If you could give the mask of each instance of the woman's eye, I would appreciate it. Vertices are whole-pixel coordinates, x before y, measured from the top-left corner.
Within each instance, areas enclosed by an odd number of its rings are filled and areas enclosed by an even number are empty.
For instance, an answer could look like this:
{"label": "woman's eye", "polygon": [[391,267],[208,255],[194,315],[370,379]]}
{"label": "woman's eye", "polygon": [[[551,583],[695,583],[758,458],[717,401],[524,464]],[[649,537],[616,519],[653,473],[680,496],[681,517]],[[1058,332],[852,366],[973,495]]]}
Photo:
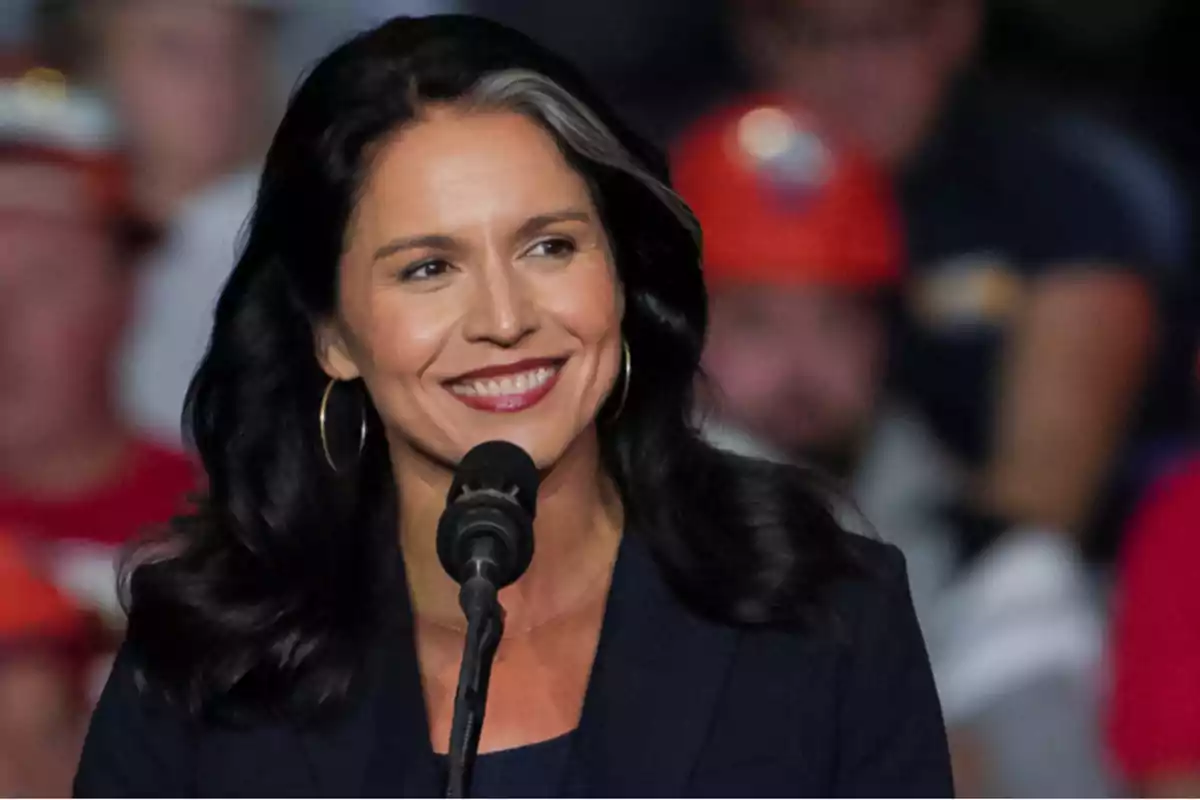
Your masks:
{"label": "woman's eye", "polygon": [[402,270],[399,277],[403,281],[418,281],[431,279],[446,274],[452,267],[447,261],[438,259],[431,259],[414,264]]}
{"label": "woman's eye", "polygon": [[569,239],[563,238],[544,239],[536,243],[527,251],[527,255],[536,257],[555,258],[564,258],[573,255],[576,251],[576,244]]}

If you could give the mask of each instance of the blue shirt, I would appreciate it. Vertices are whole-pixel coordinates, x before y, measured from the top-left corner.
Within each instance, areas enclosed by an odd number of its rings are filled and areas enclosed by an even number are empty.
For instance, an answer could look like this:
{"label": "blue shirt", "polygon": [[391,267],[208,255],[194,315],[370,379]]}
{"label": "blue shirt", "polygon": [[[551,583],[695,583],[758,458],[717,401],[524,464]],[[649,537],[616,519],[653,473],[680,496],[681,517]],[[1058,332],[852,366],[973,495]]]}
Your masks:
{"label": "blue shirt", "polygon": [[[1030,280],[1068,266],[1153,268],[1178,257],[1182,231],[1167,224],[1175,197],[1157,180],[1156,163],[1098,124],[1001,99],[974,87],[955,103],[901,182],[901,198],[906,220],[911,274],[895,362],[900,391],[917,403],[941,440],[965,463],[978,463],[987,457],[998,364],[1014,315],[1021,309]],[[1114,147],[1129,157],[1113,159]]]}

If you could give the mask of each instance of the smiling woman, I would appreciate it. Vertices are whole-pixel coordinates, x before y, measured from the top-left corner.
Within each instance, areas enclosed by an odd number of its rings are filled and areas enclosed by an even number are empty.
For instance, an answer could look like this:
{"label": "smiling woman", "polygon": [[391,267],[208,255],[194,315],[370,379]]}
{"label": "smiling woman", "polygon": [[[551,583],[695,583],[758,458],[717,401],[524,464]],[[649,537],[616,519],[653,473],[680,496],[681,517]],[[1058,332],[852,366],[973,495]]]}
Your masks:
{"label": "smiling woman", "polygon": [[218,304],[211,346],[188,395],[192,433],[209,475],[209,492],[198,512],[137,554],[128,571],[130,634],[93,722],[75,788],[82,795],[433,795],[442,789],[440,752],[448,740],[464,627],[455,585],[438,564],[434,534],[456,463],[481,441],[506,439],[529,451],[542,473],[532,566],[500,595],[507,633],[497,652],[473,785],[479,795],[944,794],[951,788],[939,711],[899,557],[891,548],[841,532],[816,479],[803,471],[725,455],[703,443],[692,426],[692,395],[706,323],[698,228],[691,213],[670,188],[662,156],[622,126],[568,65],[519,34],[480,19],[451,16],[394,20],[345,44],[317,66],[294,96],[268,156],[246,248]]}
{"label": "smiling woman", "polygon": [[387,140],[379,149],[351,220],[338,278],[339,309],[321,326],[319,356],[326,373],[343,382],[361,378],[380,415],[406,434],[393,442],[393,464],[410,463],[413,449],[451,466],[474,444],[499,437],[524,447],[543,468],[560,462],[569,446],[579,447],[618,375],[623,299],[607,236],[584,178],[570,167],[550,134],[526,116],[509,111],[462,110],[436,107],[427,110],[421,123]]}

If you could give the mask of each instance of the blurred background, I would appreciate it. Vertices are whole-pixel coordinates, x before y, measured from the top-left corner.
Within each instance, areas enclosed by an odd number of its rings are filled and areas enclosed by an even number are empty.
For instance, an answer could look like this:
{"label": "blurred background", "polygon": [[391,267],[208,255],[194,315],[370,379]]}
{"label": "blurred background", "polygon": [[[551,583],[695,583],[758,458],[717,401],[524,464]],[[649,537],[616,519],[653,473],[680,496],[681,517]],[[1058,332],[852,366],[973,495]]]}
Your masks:
{"label": "blurred background", "polygon": [[123,626],[113,573],[122,545],[166,523],[203,483],[179,426],[186,384],[205,348],[214,300],[233,263],[270,134],[304,69],[343,39],[392,16],[464,11],[516,26],[580,64],[633,126],[670,153],[678,189],[702,220],[713,317],[698,424],[719,447],[821,466],[845,482],[848,524],[897,543],[909,559],[912,587],[947,719],[960,794],[995,796],[1200,795],[1200,468],[1196,440],[1200,268],[1196,248],[1200,105],[1200,3],[1189,0],[197,0],[0,0],[0,795],[67,795],[87,715]]}

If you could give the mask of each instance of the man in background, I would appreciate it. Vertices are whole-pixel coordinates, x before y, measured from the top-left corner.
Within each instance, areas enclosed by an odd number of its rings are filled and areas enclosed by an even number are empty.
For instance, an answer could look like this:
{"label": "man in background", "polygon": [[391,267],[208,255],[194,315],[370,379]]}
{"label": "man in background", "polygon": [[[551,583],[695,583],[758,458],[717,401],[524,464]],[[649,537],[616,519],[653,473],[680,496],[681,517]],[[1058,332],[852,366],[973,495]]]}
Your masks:
{"label": "man in background", "polygon": [[0,485],[0,526],[26,543],[64,587],[114,619],[120,614],[115,591],[114,558],[119,546],[182,510],[185,495],[195,487],[196,471],[187,457],[136,432],[119,411],[114,382],[123,334],[134,295],[139,254],[153,241],[153,228],[140,218],[129,196],[128,177],[107,108],[96,97],[68,85],[60,72],[13,68],[0,83],[0,319]]}
{"label": "man in background", "polygon": [[207,345],[215,300],[238,255],[239,234],[251,210],[257,185],[257,161],[273,119],[271,88],[278,12],[270,0],[41,0],[39,37],[44,51],[59,54],[56,60],[83,75],[112,102],[128,141],[134,199],[141,214],[163,228],[162,244],[147,256],[123,365],[122,401],[136,422],[164,439],[179,441],[181,412],[187,385]]}
{"label": "man in background", "polygon": [[781,450],[784,457],[814,461],[840,478],[850,478],[872,429],[886,364],[887,313],[901,282],[904,258],[899,216],[886,176],[859,152],[831,145],[813,117],[782,98],[765,96],[746,99],[709,115],[685,132],[673,149],[673,172],[677,189],[698,215],[705,233],[703,270],[710,295],[711,329],[703,364],[717,391],[709,401],[748,434]]}
{"label": "man in background", "polygon": [[873,531],[902,548],[907,558],[914,602],[924,632],[950,732],[959,793],[1009,796],[1105,793],[1107,784],[1097,727],[1095,674],[1101,651],[1099,614],[1086,597],[1086,576],[1064,538],[1017,531],[996,548],[989,570],[961,575],[957,533],[949,510],[969,488],[965,475],[920,418],[906,409],[901,397],[884,392],[890,316],[904,282],[905,258],[898,212],[883,169],[829,133],[815,117],[787,97],[760,97],[720,110],[686,132],[675,148],[673,169],[677,188],[696,213],[705,232],[704,270],[713,309],[703,365],[714,386],[707,399],[706,431],[715,444],[749,454],[815,465],[842,477],[862,515],[845,514],[848,527]]}
{"label": "man in background", "polygon": [[[705,233],[704,272],[710,299],[710,328],[702,365],[710,384],[703,386],[705,433],[714,444],[746,454],[815,466],[842,482],[868,522],[907,551],[914,602],[923,625],[930,625],[950,568],[952,552],[944,534],[943,508],[955,499],[959,478],[927,429],[883,389],[889,354],[889,326],[906,266],[899,214],[886,174],[861,153],[828,135],[812,115],[780,97],[760,96],[721,109],[688,129],[672,151],[676,188],[697,214]],[[847,523],[862,530],[864,521],[847,514]]]}
{"label": "man in background", "polygon": [[[1161,321],[1154,295],[1159,269],[1185,260],[1187,236],[1180,201],[1156,163],[1111,129],[978,82],[970,70],[985,7],[981,0],[739,0],[735,3],[741,47],[758,80],[806,104],[836,131],[865,147],[897,177],[911,258],[896,343],[895,386],[913,404],[966,475],[966,489],[948,517],[958,558],[943,638],[947,654],[939,683],[947,718],[973,721],[971,735],[958,736],[959,773],[976,776],[983,792],[1007,780],[1008,795],[1104,792],[1095,739],[1100,636],[1098,588],[1079,558],[1085,548],[1104,555],[1145,472],[1137,439],[1173,434],[1145,410],[1147,377],[1154,372]],[[1038,728],[1080,745],[1087,758],[1046,760],[1051,748]],[[1049,709],[1067,710],[1050,724],[1029,721]],[[1017,767],[1030,762],[1047,765],[1048,772]]]}
{"label": "man in background", "polygon": [[1157,318],[1145,269],[1182,257],[1176,205],[1156,167],[1121,139],[1096,125],[1007,97],[967,79],[983,12],[981,0],[740,0],[737,5],[742,47],[758,80],[794,97],[887,165],[899,179],[912,265],[897,356],[897,380],[973,478],[970,502],[961,510],[965,546],[972,556],[984,551],[1002,530],[1031,523],[1080,541],[1093,521],[1131,427],[1154,352]]}

